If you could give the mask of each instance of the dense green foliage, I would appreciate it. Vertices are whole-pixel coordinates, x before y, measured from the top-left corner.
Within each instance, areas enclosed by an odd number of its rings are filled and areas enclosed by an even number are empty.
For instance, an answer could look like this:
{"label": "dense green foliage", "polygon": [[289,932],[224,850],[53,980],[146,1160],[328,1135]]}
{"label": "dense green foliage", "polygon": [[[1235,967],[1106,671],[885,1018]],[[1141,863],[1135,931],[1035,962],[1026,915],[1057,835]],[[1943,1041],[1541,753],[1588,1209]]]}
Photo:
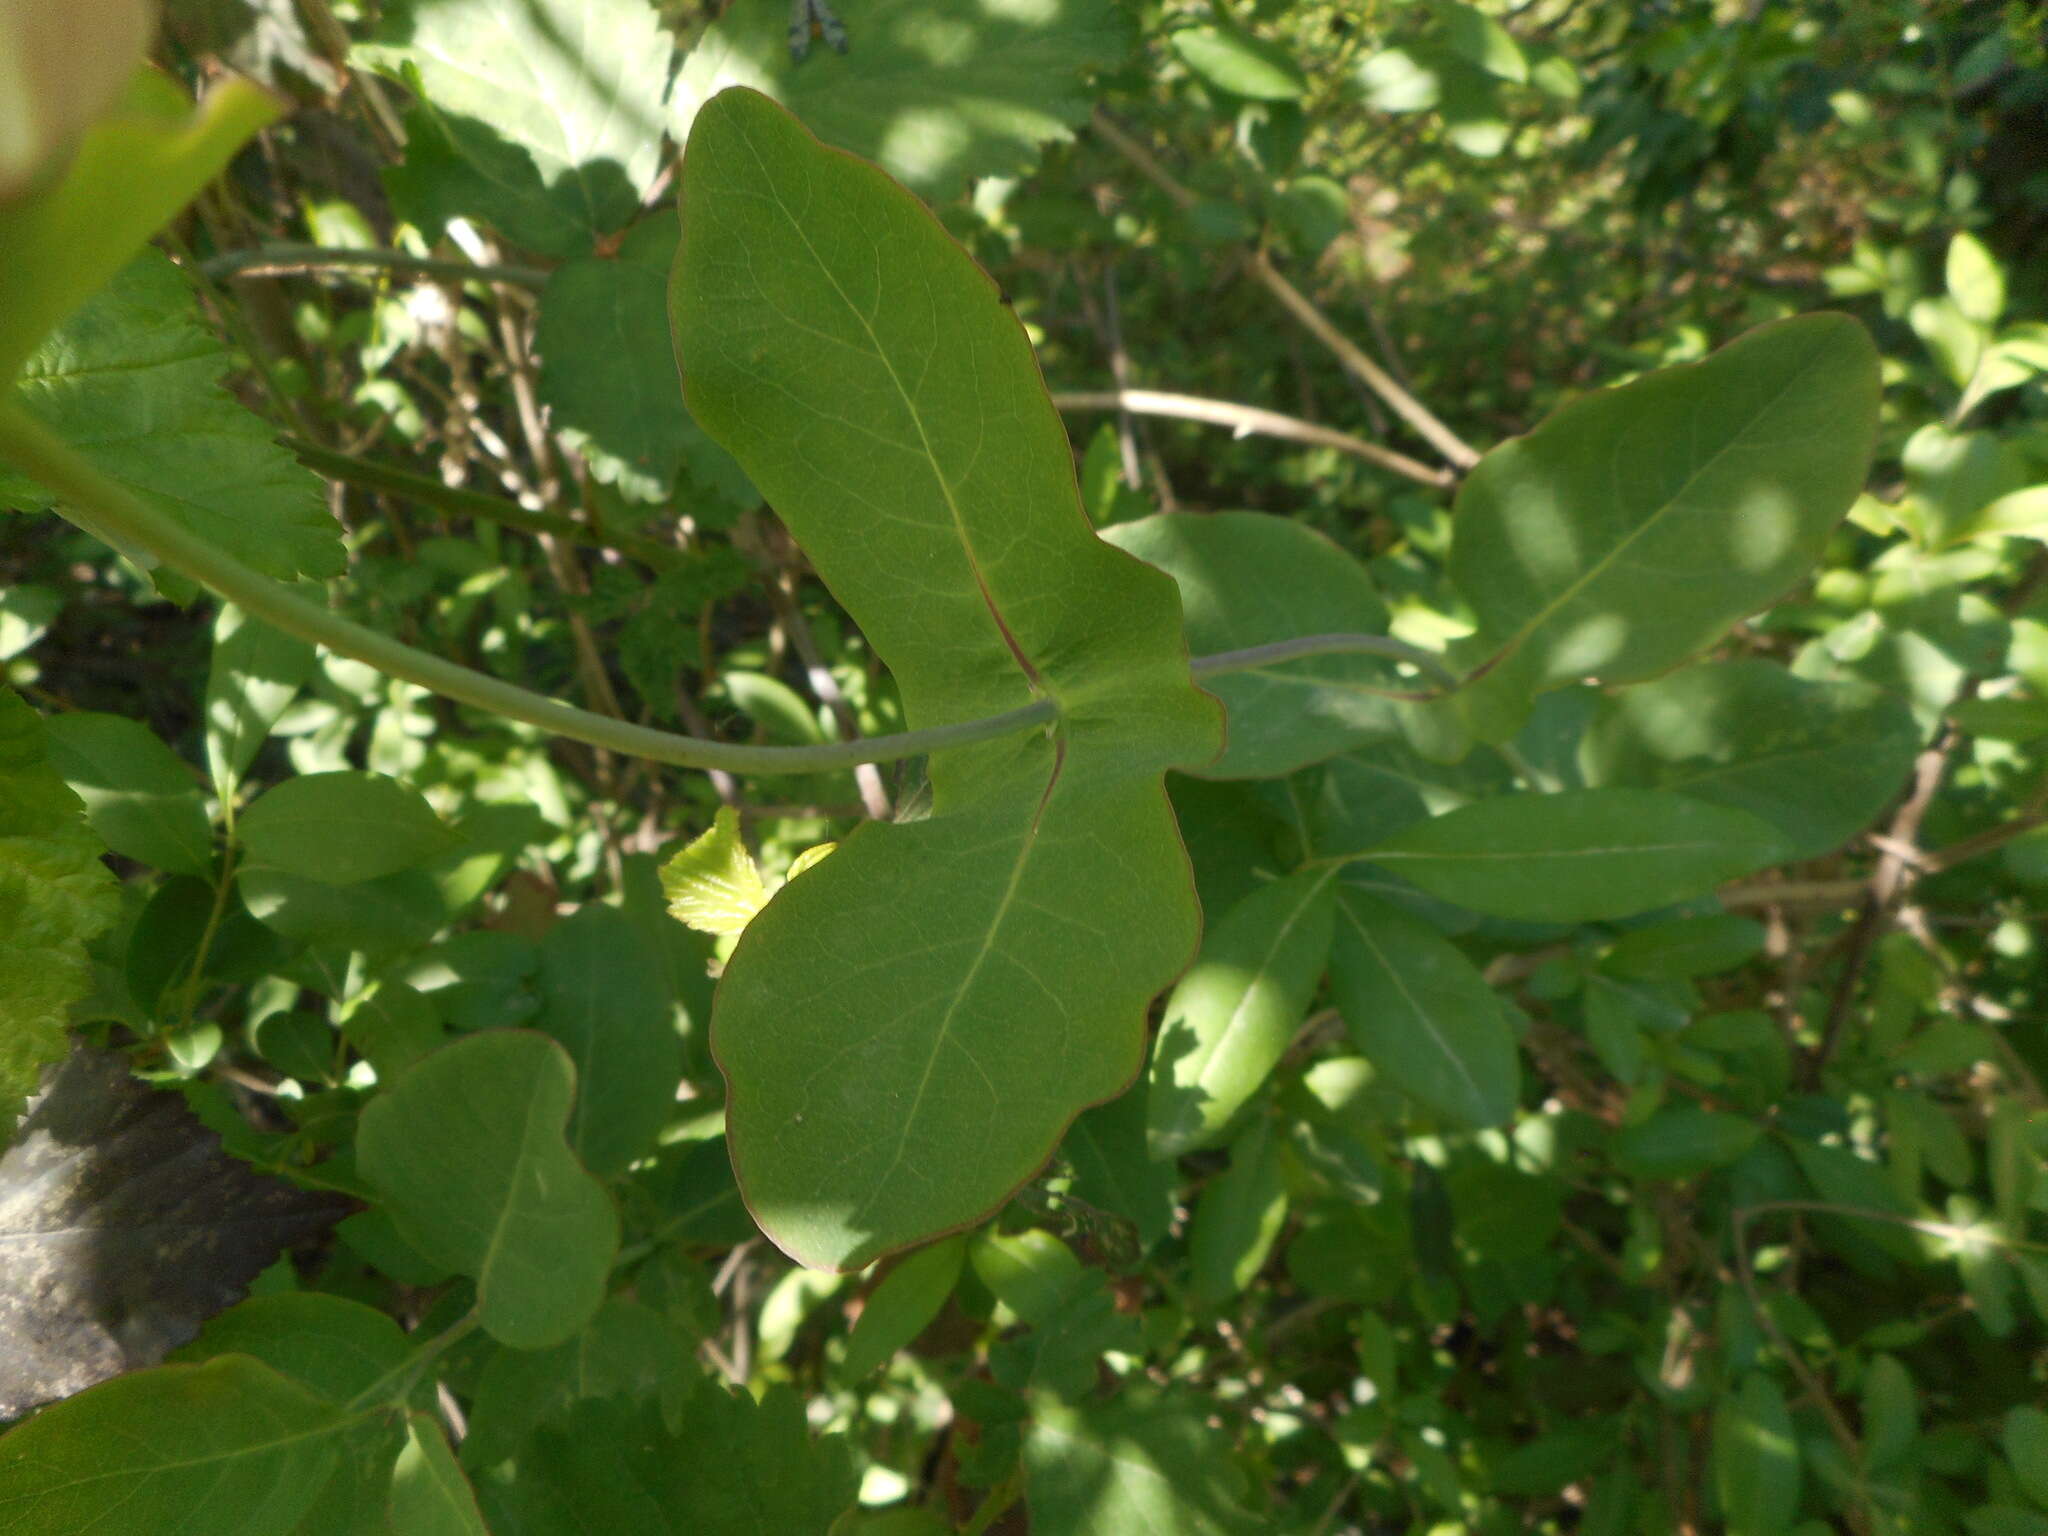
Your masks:
{"label": "dense green foliage", "polygon": [[[172,0],[139,76],[129,0],[80,0],[77,50],[0,0],[0,42],[25,107],[0,166],[0,1104],[10,1113],[74,1044],[112,1049],[151,1090],[47,1092],[0,1166],[0,1527],[279,1536],[1355,1532],[2048,1533],[2048,258],[2048,10],[2019,0],[1539,1],[785,0]],[[205,1268],[225,1197],[114,1196],[141,1115],[159,1140],[233,1158],[237,1200],[286,1212],[246,1299],[203,1320],[150,1303],[129,1253]],[[240,1256],[178,1295],[235,1294],[257,1265]]]}

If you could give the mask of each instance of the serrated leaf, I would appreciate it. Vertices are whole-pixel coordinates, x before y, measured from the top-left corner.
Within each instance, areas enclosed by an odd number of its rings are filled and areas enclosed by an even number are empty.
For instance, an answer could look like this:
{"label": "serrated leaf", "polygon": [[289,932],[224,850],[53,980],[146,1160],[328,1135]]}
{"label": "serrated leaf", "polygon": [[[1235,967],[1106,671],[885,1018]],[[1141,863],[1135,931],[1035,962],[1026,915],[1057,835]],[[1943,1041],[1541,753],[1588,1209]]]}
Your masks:
{"label": "serrated leaf", "polygon": [[1336,869],[1301,871],[1264,887],[1235,905],[1208,934],[1199,957],[1171,994],[1154,1043],[1148,1090],[1148,1142],[1154,1158],[1171,1158],[1215,1140],[1268,1077],[1300,1025],[1330,955]]}
{"label": "serrated leaf", "polygon": [[244,141],[279,115],[277,101],[247,81],[229,80],[211,92],[197,109],[171,81],[147,68],[138,70],[118,102],[86,130],[54,183],[0,206],[0,270],[8,275],[8,302],[0,316],[0,381],[10,380],[47,335],[130,262],[138,247],[220,171]]}
{"label": "serrated leaf", "polygon": [[1339,893],[1331,966],[1331,991],[1353,1043],[1394,1086],[1458,1126],[1474,1128],[1503,1124],[1512,1115],[1519,1091],[1519,1059],[1498,999],[1472,962],[1429,925],[1392,905],[1345,887]]}
{"label": "serrated leaf", "polygon": [[205,803],[192,772],[146,725],[127,717],[76,710],[45,721],[48,759],[85,804],[88,822],[112,851],[170,873],[209,878],[213,870],[212,836]]}
{"label": "serrated leaf", "polygon": [[1783,844],[1775,830],[1754,816],[1661,790],[1604,789],[1499,796],[1407,828],[1363,856],[1444,899],[1488,914],[1527,921],[1581,922],[1623,917],[1703,895],[1719,883],[1754,871],[1782,857]]}
{"label": "serrated leaf", "polygon": [[824,140],[874,161],[926,197],[958,193],[972,176],[1025,174],[1036,165],[1041,144],[1067,139],[1093,108],[1085,74],[1119,65],[1131,50],[1130,21],[1111,0],[1050,0],[1028,7],[996,7],[973,0],[869,0],[848,20],[852,43],[846,53],[814,52],[799,65],[790,58],[786,8],[769,5],[733,6],[698,40],[679,73],[672,104],[673,133],[684,139],[700,109],[730,85],[750,86],[781,102]]}
{"label": "serrated leaf", "polygon": [[385,775],[352,769],[296,776],[267,790],[242,815],[236,828],[248,871],[276,871],[331,886],[350,886],[398,874],[452,851],[459,841],[418,792]]}
{"label": "serrated leaf", "polygon": [[[385,8],[375,40],[355,46],[352,59],[414,86],[443,121],[443,133],[480,181],[519,189],[519,205],[531,210],[536,199],[519,160],[503,151],[509,145],[529,158],[543,203],[573,228],[595,235],[618,228],[631,217],[660,167],[663,99],[672,46],[655,9],[643,0],[406,0]],[[546,222],[536,209],[521,222],[521,229]],[[569,254],[551,241],[552,254]]]}
{"label": "serrated leaf", "polygon": [[[272,429],[231,397],[220,385],[229,365],[225,350],[201,322],[185,277],[161,254],[150,250],[128,265],[33,351],[23,366],[18,403],[96,468],[184,527],[266,575],[331,577],[345,567],[338,527],[326,509],[319,480],[272,440]],[[0,494],[34,509],[53,505],[47,492],[0,469]]]}
{"label": "serrated leaf", "polygon": [[1161,778],[1164,768],[1211,758],[1219,745],[1216,710],[1190,683],[1172,583],[1094,538],[1078,503],[1069,448],[1015,316],[925,209],[870,167],[827,149],[762,96],[733,90],[697,115],[684,161],[684,232],[670,309],[692,413],[740,459],[894,675],[912,728],[987,716],[1049,696],[1059,711],[1054,728],[933,755],[929,820],[861,825],[827,861],[785,886],[744,932],[719,985],[712,1042],[730,1088],[729,1139],[742,1186],[764,1231],[805,1264],[845,1268],[978,1219],[1045,1160],[1078,1110],[1116,1094],[1139,1066],[1144,1004],[1193,951],[1199,915]]}
{"label": "serrated leaf", "polygon": [[350,1209],[346,1198],[300,1190],[229,1155],[175,1093],[138,1083],[120,1056],[79,1050],[52,1076],[0,1165],[0,1419],[157,1361],[198,1333],[201,1322],[239,1298],[251,1280],[290,1245],[322,1231]]}
{"label": "serrated leaf", "polygon": [[1481,686],[1491,698],[1514,701],[1589,675],[1611,684],[1653,677],[1710,643],[1735,622],[1767,606],[1814,563],[1829,533],[1860,492],[1875,438],[1879,383],[1876,350],[1861,326],[1844,316],[1821,314],[1772,323],[1751,332],[1697,364],[1671,368],[1567,404],[1531,433],[1490,452],[1459,488],[1449,564],[1451,578],[1481,618],[1470,654],[1497,658]]}
{"label": "serrated leaf", "polygon": [[620,1235],[617,1212],[605,1191],[576,1158],[563,1136],[575,1093],[575,1069],[559,1045],[540,1034],[498,1029],[473,1035],[441,1049],[409,1070],[364,1110],[357,1139],[359,1169],[380,1195],[399,1233],[432,1261],[476,1279],[478,1320],[491,1336],[517,1348],[540,1348],[568,1338],[585,1324],[601,1303]]}
{"label": "serrated leaf", "polygon": [[[1172,575],[1180,591],[1190,651],[1209,654],[1314,634],[1384,632],[1389,616],[1362,564],[1321,534],[1300,523],[1254,513],[1218,513],[1205,516],[1157,515],[1105,528],[1103,538]],[[1402,681],[1386,661],[1367,656],[1337,655],[1293,660],[1220,676],[1203,685],[1225,703],[1229,739],[1223,756],[1198,771],[1210,777],[1273,777],[1397,732],[1395,706],[1384,694],[1420,686]]]}
{"label": "serrated leaf", "polygon": [[614,1175],[647,1150],[676,1108],[676,1090],[683,1068],[681,1040],[674,1027],[668,991],[650,944],[624,915],[608,907],[590,904],[551,928],[541,941],[540,1010],[534,1025],[563,1044],[576,1068],[578,1092],[569,1132],[570,1144],[594,1174]]}
{"label": "serrated leaf", "polygon": [[0,1438],[0,1525],[19,1536],[75,1536],[86,1530],[207,1531],[212,1536],[272,1536],[292,1529],[319,1497],[350,1433],[364,1423],[250,1357],[233,1355],[200,1364],[169,1366],[127,1375],[51,1407]]}
{"label": "serrated leaf", "polygon": [[731,806],[721,806],[715,815],[712,827],[681,849],[662,867],[661,879],[670,915],[695,930],[714,934],[736,934],[742,932],[766,903],[769,895],[753,860],[740,837],[738,812]]}
{"label": "serrated leaf", "polygon": [[1582,743],[1578,757],[1589,787],[1656,787],[1752,814],[1774,826],[1786,842],[1785,859],[1803,859],[1831,851],[1874,820],[1904,785],[1922,738],[1904,701],[1863,683],[1809,681],[1765,660],[1746,659],[1702,664],[1606,696]]}
{"label": "serrated leaf", "polygon": [[100,858],[104,846],[86,824],[82,802],[47,761],[44,721],[12,691],[0,686],[0,930],[8,939],[0,949],[0,1131],[9,1133],[23,1100],[35,1089],[42,1068],[66,1054],[65,1026],[72,1004],[88,992],[92,976],[84,945],[112,923],[119,911],[119,887]]}

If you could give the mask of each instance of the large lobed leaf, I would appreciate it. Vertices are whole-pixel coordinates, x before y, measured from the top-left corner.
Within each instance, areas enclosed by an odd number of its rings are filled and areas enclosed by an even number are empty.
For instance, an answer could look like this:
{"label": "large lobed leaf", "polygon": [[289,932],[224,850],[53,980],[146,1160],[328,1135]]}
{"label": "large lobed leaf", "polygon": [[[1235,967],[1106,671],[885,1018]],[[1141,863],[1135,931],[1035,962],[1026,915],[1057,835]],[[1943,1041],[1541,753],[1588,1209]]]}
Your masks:
{"label": "large lobed leaf", "polygon": [[1449,566],[1452,579],[1481,618],[1469,651],[1492,665],[1466,702],[1487,734],[1511,733],[1532,694],[1590,675],[1612,684],[1651,678],[1706,646],[1734,623],[1772,603],[1815,562],[1830,531],[1860,492],[1874,444],[1880,386],[1875,347],[1861,326],[1844,315],[1820,314],[1763,325],[1698,364],[1668,369],[1568,404],[1531,433],[1490,452],[1459,489]]}
{"label": "large lobed leaf", "polygon": [[[319,480],[272,440],[270,429],[220,387],[230,362],[223,347],[201,324],[187,281],[162,254],[147,250],[41,343],[23,364],[20,405],[98,469],[192,532],[269,576],[338,576],[344,563],[338,527],[326,509]],[[0,504],[39,509],[53,504],[43,489],[0,469]]]}
{"label": "large lobed leaf", "polygon": [[45,728],[38,714],[10,690],[0,688],[0,933],[6,936],[0,947],[0,1140],[10,1133],[23,1100],[35,1089],[41,1067],[62,1057],[66,1049],[65,1024],[72,1004],[86,993],[92,979],[84,945],[114,921],[119,909],[118,886],[99,858],[104,846],[86,824],[82,802],[47,761]]}
{"label": "large lobed leaf", "polygon": [[1055,727],[934,756],[930,821],[862,827],[834,855],[786,886],[745,932],[720,983],[712,1042],[731,1089],[729,1138],[743,1189],[765,1232],[805,1264],[845,1268],[983,1216],[1045,1160],[1078,1110],[1116,1094],[1140,1065],[1144,1004],[1190,958],[1199,926],[1190,877],[1161,780],[1164,768],[1205,762],[1220,746],[1216,705],[1192,686],[1172,582],[1093,537],[1079,503],[1067,444],[1020,326],[993,286],[916,201],[872,167],[827,148],[763,96],[735,89],[697,114],[684,164],[683,240],[672,293],[672,318],[691,411],[744,465],[894,673],[914,728],[991,715],[1048,695],[1060,706]]}

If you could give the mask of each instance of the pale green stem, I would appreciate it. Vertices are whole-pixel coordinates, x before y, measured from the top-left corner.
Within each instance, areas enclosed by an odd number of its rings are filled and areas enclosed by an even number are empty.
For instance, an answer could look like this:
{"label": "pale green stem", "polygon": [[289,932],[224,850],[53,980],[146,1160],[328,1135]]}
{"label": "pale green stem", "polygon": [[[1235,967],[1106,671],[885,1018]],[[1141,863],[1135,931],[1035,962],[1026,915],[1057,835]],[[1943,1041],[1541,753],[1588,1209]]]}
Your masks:
{"label": "pale green stem", "polygon": [[[1047,697],[988,718],[850,741],[784,748],[717,742],[643,727],[562,703],[404,644],[310,602],[190,532],[102,474],[18,408],[0,407],[0,455],[57,494],[65,517],[124,554],[138,548],[274,627],[456,701],[608,750],[678,766],[753,775],[807,774],[927,754],[1040,727],[1057,717],[1057,702]],[[1431,654],[1384,636],[1323,634],[1194,659],[1192,669],[1197,678],[1247,671],[1314,654],[1371,653],[1408,663],[1450,688],[1458,682]]]}

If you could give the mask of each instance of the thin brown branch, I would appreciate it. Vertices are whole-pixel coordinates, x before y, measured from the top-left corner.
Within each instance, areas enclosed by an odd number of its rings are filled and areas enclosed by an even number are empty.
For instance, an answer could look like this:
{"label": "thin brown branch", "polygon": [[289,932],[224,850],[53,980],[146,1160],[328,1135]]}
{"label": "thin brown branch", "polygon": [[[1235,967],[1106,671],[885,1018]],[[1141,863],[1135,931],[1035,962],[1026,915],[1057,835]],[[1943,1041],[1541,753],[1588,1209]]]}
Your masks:
{"label": "thin brown branch", "polygon": [[[1455,468],[1465,471],[1477,463],[1481,455],[1337,328],[1324,313],[1276,269],[1263,251],[1255,250],[1248,254],[1245,268],[1356,377],[1360,379]],[[1182,209],[1191,208],[1197,200],[1194,193],[1173,177],[1143,145],[1099,107],[1092,118],[1093,129]]]}
{"label": "thin brown branch", "polygon": [[1209,398],[1141,389],[1120,389],[1112,391],[1060,391],[1053,393],[1054,406],[1063,411],[1111,410],[1189,420],[1230,428],[1237,436],[1256,434],[1318,446],[1329,447],[1363,459],[1422,484],[1443,489],[1456,482],[1451,471],[1433,468],[1402,454],[1341,431],[1262,408]]}

